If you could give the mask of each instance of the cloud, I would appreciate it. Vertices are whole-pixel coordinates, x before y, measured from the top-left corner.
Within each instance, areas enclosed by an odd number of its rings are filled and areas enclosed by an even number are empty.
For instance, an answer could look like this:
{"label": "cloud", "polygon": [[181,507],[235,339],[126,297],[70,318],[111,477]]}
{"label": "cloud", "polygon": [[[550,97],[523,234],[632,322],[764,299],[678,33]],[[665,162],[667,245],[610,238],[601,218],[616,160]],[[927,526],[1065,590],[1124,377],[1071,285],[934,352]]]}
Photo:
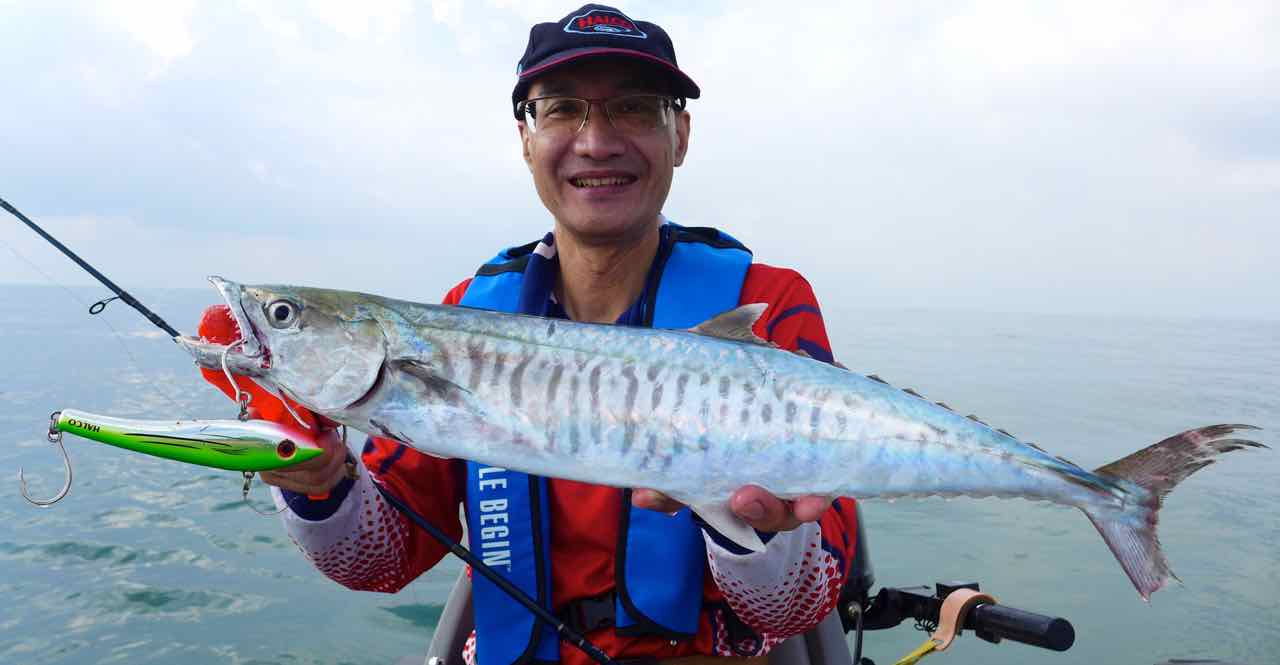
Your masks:
{"label": "cloud", "polygon": [[146,48],[158,61],[150,73],[152,77],[159,75],[172,61],[190,54],[195,46],[195,38],[192,32],[191,22],[195,7],[195,0],[101,0],[96,7],[106,25],[126,31],[137,43]]}

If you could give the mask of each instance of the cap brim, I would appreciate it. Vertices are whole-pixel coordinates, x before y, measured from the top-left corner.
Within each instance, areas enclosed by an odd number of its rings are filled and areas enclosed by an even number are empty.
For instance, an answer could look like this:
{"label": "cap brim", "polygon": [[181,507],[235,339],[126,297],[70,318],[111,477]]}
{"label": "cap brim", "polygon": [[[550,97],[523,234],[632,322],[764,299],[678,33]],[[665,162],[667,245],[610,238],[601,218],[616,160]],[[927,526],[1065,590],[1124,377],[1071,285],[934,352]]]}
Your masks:
{"label": "cap brim", "polygon": [[553,69],[585,58],[607,56],[633,58],[658,67],[670,75],[676,89],[672,91],[674,95],[696,100],[700,95],[700,89],[690,77],[667,61],[647,53],[628,49],[612,47],[585,47],[557,53],[554,57],[527,68],[519,73],[517,85],[513,93],[513,103],[521,101],[526,95],[533,78]]}

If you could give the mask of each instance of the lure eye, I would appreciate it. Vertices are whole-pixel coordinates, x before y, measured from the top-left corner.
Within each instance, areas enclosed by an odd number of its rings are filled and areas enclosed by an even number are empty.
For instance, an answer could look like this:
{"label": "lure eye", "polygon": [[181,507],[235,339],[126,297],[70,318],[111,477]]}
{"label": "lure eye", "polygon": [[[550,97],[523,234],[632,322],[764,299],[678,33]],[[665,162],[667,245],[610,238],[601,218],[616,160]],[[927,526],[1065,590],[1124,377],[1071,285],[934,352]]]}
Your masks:
{"label": "lure eye", "polygon": [[279,329],[289,328],[295,323],[298,317],[299,309],[297,305],[287,300],[275,300],[266,306],[266,314],[269,324],[273,327]]}
{"label": "lure eye", "polygon": [[290,459],[296,452],[297,447],[295,443],[289,439],[285,439],[278,444],[276,449],[278,456],[282,459]]}

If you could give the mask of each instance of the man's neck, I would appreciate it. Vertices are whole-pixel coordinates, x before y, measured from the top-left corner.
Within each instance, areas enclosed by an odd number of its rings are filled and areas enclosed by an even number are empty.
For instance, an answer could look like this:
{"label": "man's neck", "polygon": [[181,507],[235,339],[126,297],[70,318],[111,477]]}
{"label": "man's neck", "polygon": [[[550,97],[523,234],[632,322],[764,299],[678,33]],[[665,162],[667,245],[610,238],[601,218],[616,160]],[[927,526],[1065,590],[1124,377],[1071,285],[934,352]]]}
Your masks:
{"label": "man's neck", "polygon": [[557,225],[556,244],[560,267],[556,293],[568,316],[577,322],[614,323],[642,293],[649,268],[656,253],[659,242],[658,223],[652,229],[638,236],[604,244],[585,242]]}

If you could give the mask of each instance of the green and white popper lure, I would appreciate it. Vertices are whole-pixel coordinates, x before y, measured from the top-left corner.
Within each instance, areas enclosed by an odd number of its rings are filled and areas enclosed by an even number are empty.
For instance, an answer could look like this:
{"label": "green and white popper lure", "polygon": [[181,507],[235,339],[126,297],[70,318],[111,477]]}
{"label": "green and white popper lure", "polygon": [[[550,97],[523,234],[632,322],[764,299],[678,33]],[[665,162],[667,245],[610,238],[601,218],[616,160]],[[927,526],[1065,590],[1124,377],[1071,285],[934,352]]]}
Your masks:
{"label": "green and white popper lure", "polygon": [[202,466],[241,472],[245,477],[245,494],[253,473],[284,468],[319,457],[324,451],[314,442],[314,436],[303,430],[264,420],[139,420],[112,417],[68,409],[51,414],[47,439],[59,447],[65,461],[65,479],[63,488],[51,499],[37,499],[30,496],[20,468],[19,477],[24,498],[38,506],[49,506],[65,497],[71,487],[72,471],[68,455],[62,445],[62,434],[67,433],[140,453]]}

